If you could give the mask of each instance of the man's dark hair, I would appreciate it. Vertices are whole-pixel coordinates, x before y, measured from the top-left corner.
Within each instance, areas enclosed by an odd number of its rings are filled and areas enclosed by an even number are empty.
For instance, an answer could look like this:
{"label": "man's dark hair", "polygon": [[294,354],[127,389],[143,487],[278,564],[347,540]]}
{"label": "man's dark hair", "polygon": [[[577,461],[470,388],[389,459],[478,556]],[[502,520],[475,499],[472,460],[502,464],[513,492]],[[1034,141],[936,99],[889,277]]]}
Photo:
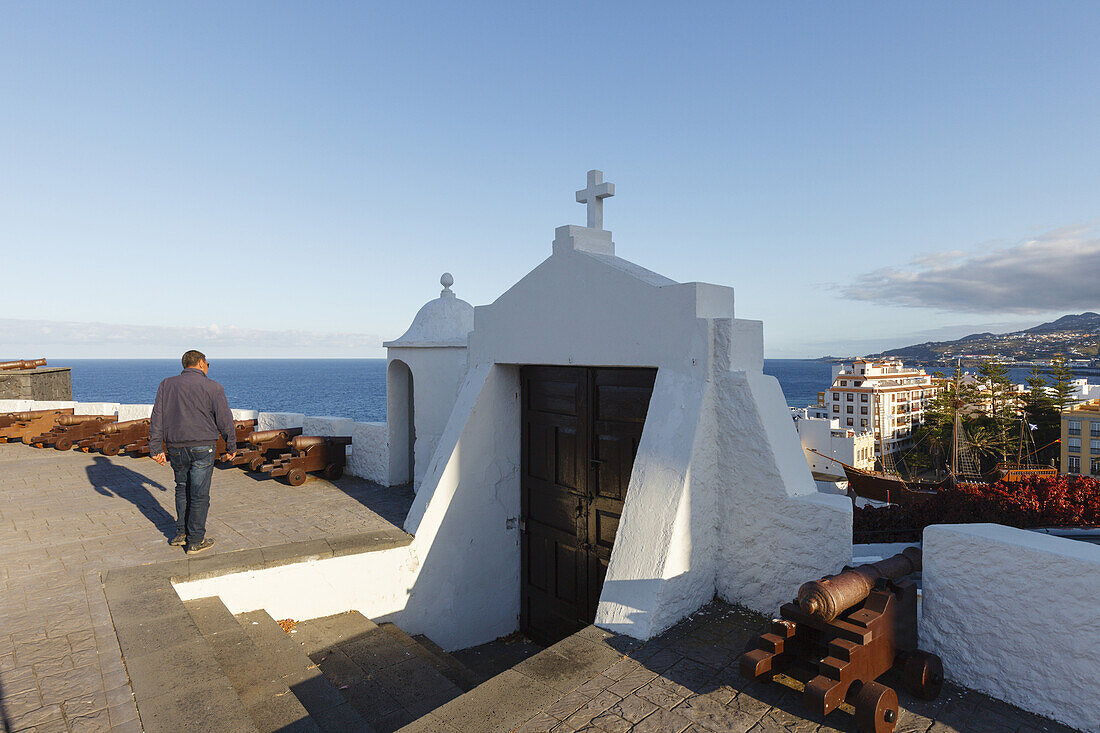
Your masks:
{"label": "man's dark hair", "polygon": [[196,367],[201,362],[207,360],[204,354],[196,350],[189,350],[182,355],[182,367],[187,368]]}

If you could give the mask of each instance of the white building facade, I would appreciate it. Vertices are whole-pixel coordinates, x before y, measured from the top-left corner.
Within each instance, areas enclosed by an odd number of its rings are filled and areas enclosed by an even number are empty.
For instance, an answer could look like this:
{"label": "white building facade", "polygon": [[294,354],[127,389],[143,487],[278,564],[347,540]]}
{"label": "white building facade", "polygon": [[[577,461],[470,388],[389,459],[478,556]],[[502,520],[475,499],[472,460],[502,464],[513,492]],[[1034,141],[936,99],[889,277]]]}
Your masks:
{"label": "white building facade", "polygon": [[870,431],[859,432],[851,428],[842,427],[838,419],[812,414],[821,408],[801,408],[793,411],[795,424],[807,462],[815,479],[833,481],[845,478],[842,463],[864,470],[873,470],[875,458],[875,437]]}
{"label": "white building facade", "polygon": [[851,366],[840,365],[834,369],[833,384],[824,394],[824,404],[832,418],[838,420],[840,428],[873,433],[877,453],[894,454],[911,446],[913,427],[922,421],[924,412],[940,389],[923,369],[906,368],[900,360],[867,361],[858,359]]}

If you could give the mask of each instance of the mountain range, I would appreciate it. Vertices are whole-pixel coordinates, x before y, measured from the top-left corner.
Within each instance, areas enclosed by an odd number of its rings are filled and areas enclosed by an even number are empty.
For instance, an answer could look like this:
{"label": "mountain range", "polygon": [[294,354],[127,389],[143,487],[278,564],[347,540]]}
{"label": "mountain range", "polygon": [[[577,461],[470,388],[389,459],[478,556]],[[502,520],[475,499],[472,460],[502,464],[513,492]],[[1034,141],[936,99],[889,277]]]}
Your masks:
{"label": "mountain range", "polygon": [[971,334],[952,341],[932,341],[867,355],[867,358],[896,357],[915,364],[935,364],[962,358],[1000,357],[1006,360],[1025,361],[1047,361],[1059,355],[1072,360],[1096,360],[1100,355],[1100,313],[1085,312],[1078,314],[1069,314],[1024,330],[999,334],[987,332]]}

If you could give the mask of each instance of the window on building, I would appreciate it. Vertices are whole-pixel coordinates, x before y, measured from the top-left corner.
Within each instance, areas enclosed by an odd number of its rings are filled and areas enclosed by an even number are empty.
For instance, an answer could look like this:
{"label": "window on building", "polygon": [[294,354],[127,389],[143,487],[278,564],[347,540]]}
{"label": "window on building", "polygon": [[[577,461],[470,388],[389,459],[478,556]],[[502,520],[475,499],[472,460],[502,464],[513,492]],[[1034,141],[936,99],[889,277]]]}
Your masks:
{"label": "window on building", "polygon": [[1090,453],[1100,453],[1100,439],[1090,439]]}
{"label": "window on building", "polygon": [[1069,435],[1081,435],[1081,422],[1078,420],[1070,420],[1067,422],[1068,432]]}
{"label": "window on building", "polygon": [[861,419],[861,427],[867,427],[868,423],[867,419]]}
{"label": "window on building", "polygon": [[847,425],[849,426],[853,426],[854,421],[853,418],[847,418]]}
{"label": "window on building", "polygon": [[1079,456],[1069,456],[1068,459],[1067,473],[1079,474],[1081,465]]}
{"label": "window on building", "polygon": [[840,383],[841,386],[847,386],[847,381],[845,380],[841,380]]}
{"label": "window on building", "polygon": [[1090,436],[1100,437],[1100,421],[1090,421]]}
{"label": "window on building", "polygon": [[1096,476],[1100,476],[1100,459],[1096,458],[1092,458],[1090,462],[1090,471],[1091,475]]}
{"label": "window on building", "polygon": [[853,393],[847,393],[846,397],[847,401],[851,402],[854,401],[854,397]]}
{"label": "window on building", "polygon": [[848,414],[852,414],[854,412],[854,408],[852,405],[848,405],[846,411]]}
{"label": "window on building", "polygon": [[860,401],[863,402],[867,402],[868,400],[868,396],[865,392],[860,395]]}
{"label": "window on building", "polygon": [[1071,452],[1080,452],[1081,448],[1081,439],[1078,437],[1069,437],[1067,444],[1068,450]]}
{"label": "window on building", "polygon": [[861,414],[865,414],[864,415],[868,414],[868,408],[865,406],[861,406],[860,410]]}
{"label": "window on building", "polygon": [[840,411],[840,406],[836,404],[835,403],[832,407],[832,412],[836,413]]}

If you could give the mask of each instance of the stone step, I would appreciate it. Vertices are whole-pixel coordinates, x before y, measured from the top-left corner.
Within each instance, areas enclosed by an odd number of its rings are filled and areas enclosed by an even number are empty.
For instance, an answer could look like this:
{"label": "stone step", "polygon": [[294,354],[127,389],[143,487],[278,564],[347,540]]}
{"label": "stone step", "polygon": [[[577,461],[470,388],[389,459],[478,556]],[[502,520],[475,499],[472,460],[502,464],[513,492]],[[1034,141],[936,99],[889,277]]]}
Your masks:
{"label": "stone step", "polygon": [[464,691],[468,691],[485,681],[482,677],[471,670],[441,648],[425,635],[419,634],[411,637],[423,650],[436,660],[436,668],[444,675]]}
{"label": "stone step", "polygon": [[261,733],[284,731],[291,733],[320,733],[321,730],[281,678],[272,672],[263,653],[259,650],[218,597],[209,597],[188,601],[184,604],[202,635],[210,646],[216,660],[240,698],[253,722]]}
{"label": "stone step", "polygon": [[355,612],[301,622],[296,627],[303,648],[312,650],[310,656],[359,713],[380,733],[389,733],[422,717],[435,708],[462,694],[463,690],[435,666],[440,662],[422,646],[391,624],[378,625]]}
{"label": "stone step", "polygon": [[302,644],[296,640],[297,634],[288,635],[266,611],[260,610],[238,615],[235,620],[264,655],[271,670],[280,678],[323,731],[360,731],[375,733],[373,729],[349,703],[344,694],[338,690],[307,654]]}

